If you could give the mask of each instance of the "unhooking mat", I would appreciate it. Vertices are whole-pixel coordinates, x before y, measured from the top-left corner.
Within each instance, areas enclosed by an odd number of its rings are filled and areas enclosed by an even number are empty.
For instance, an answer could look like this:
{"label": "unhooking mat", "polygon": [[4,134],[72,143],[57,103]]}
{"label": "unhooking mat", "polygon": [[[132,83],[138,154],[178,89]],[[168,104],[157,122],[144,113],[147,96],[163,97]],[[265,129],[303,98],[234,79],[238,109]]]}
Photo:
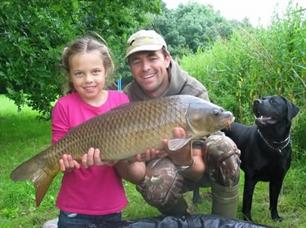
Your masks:
{"label": "unhooking mat", "polygon": [[98,227],[109,228],[263,228],[268,226],[256,224],[249,222],[235,219],[225,218],[219,216],[209,215],[194,215],[190,216],[185,216],[177,217],[171,216],[146,218],[137,220],[125,221],[111,223],[111,222],[103,224]]}

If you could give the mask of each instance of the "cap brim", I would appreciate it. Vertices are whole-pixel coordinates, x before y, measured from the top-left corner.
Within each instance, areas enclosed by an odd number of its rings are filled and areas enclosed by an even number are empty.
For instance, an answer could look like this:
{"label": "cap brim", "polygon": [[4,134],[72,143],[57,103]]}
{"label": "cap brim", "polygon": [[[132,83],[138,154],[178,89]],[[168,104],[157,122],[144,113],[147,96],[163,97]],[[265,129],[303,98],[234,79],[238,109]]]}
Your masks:
{"label": "cap brim", "polygon": [[133,48],[126,53],[125,58],[126,58],[132,54],[137,53],[135,52],[148,51],[156,51],[162,49],[163,46],[165,46],[161,44],[159,45],[144,45],[137,47]]}

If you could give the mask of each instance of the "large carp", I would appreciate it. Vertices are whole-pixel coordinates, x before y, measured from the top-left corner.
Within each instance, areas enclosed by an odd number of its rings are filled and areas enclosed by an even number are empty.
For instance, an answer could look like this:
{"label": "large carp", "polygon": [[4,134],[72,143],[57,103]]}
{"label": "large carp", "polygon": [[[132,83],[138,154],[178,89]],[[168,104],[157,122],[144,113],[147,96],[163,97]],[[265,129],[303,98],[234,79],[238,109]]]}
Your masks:
{"label": "large carp", "polygon": [[[11,173],[12,180],[31,180],[35,186],[36,192],[36,205],[39,206],[52,181],[60,170],[59,165],[59,160],[64,153],[71,154],[74,159],[80,160],[82,156],[90,147],[101,148],[101,160],[119,160],[129,158],[139,153],[143,153],[146,149],[151,148],[161,149],[162,145],[162,139],[166,138],[170,139],[168,145],[170,150],[177,150],[186,144],[191,140],[206,136],[221,129],[228,127],[234,120],[232,113],[224,111],[221,107],[199,98],[188,95],[179,95],[138,102],[133,102],[91,119],[74,128],[60,140],[46,149],[20,165]],[[188,135],[184,138],[174,139],[172,133],[173,128],[178,127],[184,128]]]}

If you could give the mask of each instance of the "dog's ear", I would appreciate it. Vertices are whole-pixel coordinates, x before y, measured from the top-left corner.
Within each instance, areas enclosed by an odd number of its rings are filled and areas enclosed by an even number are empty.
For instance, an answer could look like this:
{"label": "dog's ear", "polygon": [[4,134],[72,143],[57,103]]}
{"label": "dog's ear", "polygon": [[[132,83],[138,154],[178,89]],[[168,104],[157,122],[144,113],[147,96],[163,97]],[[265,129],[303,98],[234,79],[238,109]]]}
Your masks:
{"label": "dog's ear", "polygon": [[288,111],[287,116],[288,120],[290,120],[290,121],[298,114],[299,110],[299,108],[295,105],[287,100],[287,107]]}

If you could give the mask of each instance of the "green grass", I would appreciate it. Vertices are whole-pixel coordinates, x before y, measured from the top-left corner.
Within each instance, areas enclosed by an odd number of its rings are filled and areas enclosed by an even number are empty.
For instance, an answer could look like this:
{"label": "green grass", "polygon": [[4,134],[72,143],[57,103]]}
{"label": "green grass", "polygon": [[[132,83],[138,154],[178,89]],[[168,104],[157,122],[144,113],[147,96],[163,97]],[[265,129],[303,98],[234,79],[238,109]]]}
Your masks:
{"label": "green grass", "polygon": [[[9,177],[11,171],[24,160],[29,158],[42,149],[48,146],[50,142],[50,121],[39,120],[38,113],[26,107],[21,112],[17,112],[16,106],[9,100],[3,96],[0,96],[0,168],[0,227],[41,227],[46,220],[53,218],[57,215],[58,211],[55,207],[55,201],[60,182],[61,176],[60,174],[50,188],[40,207],[36,209],[34,201],[34,188],[30,182],[12,182]],[[257,223],[270,225],[273,227],[306,227],[306,199],[304,195],[306,186],[305,181],[306,169],[302,162],[294,162],[285,179],[282,193],[279,200],[279,213],[286,219],[280,223],[271,222],[269,210],[268,199],[268,183],[259,183],[256,188],[254,196],[252,212],[253,218]],[[135,189],[133,184],[124,182],[129,201],[129,205],[123,212],[123,219],[134,219],[155,216],[159,215],[158,211],[145,203],[141,196]],[[211,199],[208,190],[203,188],[201,192],[204,198],[204,202],[193,210],[195,214],[209,214],[211,205]],[[243,174],[242,172],[240,188],[240,197],[238,217],[242,219],[241,212],[242,191],[243,183]],[[187,193],[186,196],[190,202],[192,196],[191,193]]]}

